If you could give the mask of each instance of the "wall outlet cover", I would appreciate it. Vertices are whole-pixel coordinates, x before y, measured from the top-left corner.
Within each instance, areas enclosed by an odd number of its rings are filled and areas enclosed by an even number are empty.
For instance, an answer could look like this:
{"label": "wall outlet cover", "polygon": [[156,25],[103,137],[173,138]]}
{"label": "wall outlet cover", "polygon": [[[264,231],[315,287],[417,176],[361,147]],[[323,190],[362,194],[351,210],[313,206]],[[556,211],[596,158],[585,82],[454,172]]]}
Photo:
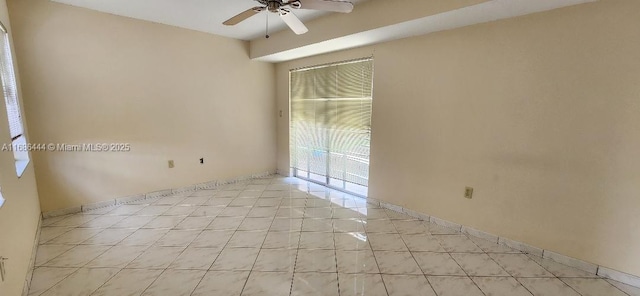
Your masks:
{"label": "wall outlet cover", "polygon": [[471,187],[467,187],[465,188],[464,197],[468,199],[472,199],[473,193],[473,188]]}

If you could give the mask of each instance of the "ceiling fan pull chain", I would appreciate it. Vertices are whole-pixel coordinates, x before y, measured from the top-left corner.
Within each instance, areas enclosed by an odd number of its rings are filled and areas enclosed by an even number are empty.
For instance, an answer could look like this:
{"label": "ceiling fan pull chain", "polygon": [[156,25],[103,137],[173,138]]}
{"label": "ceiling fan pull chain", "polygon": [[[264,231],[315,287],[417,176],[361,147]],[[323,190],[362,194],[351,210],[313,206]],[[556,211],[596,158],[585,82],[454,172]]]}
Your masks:
{"label": "ceiling fan pull chain", "polygon": [[269,15],[267,12],[266,17],[266,31],[265,38],[269,39],[268,38],[270,37],[268,33],[269,33],[269,29],[268,24]]}

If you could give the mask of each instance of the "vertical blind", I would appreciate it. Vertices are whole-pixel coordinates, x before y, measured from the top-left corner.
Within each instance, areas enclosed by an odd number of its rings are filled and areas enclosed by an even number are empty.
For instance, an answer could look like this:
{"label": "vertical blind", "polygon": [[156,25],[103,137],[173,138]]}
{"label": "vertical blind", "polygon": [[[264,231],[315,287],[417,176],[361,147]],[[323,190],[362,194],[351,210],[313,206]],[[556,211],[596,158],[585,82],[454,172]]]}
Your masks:
{"label": "vertical blind", "polygon": [[369,162],[369,145],[370,141],[373,79],[373,60],[369,58],[290,71],[291,129],[291,161],[294,169],[326,177],[330,179],[340,180],[364,186],[368,186]]}
{"label": "vertical blind", "polygon": [[23,135],[23,128],[17,93],[17,88],[10,45],[9,42],[9,38],[6,30],[2,27],[0,31],[1,36],[0,41],[0,74],[2,82],[3,91],[6,104],[10,130],[10,135],[13,141]]}

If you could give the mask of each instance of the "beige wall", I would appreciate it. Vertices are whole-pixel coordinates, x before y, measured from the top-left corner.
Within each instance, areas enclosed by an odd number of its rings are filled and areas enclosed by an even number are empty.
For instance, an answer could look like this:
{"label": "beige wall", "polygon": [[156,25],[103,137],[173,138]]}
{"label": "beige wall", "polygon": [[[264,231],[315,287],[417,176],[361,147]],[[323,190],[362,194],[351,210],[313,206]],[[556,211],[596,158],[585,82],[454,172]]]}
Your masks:
{"label": "beige wall", "polygon": [[[131,143],[131,152],[34,152],[42,210],[47,211],[75,206],[133,194],[193,184],[206,181],[275,170],[275,100],[274,65],[249,61],[247,42],[92,11],[41,0],[9,0],[9,7],[15,30],[15,42],[23,78],[25,109],[32,130],[31,143]],[[167,162],[175,159],[175,168],[169,170]],[[205,159],[204,165],[198,164],[201,157]]]}
{"label": "beige wall", "polygon": [[[640,275],[640,200],[637,189],[640,182],[640,94],[640,0],[604,0],[598,2],[537,14],[279,64],[276,70],[278,108],[286,111],[288,104],[288,69],[374,54],[374,99],[372,125],[370,196],[482,230],[636,275]],[[288,120],[286,116],[278,120],[278,166],[281,171],[288,171]],[[463,198],[464,186],[473,186],[475,190],[473,200]]]}
{"label": "beige wall", "polygon": [[[6,263],[6,282],[0,282],[0,295],[6,296],[21,295],[25,282],[25,278],[27,274],[32,253],[32,249],[38,224],[40,213],[33,161],[27,167],[22,176],[18,178],[16,174],[14,157],[12,152],[4,151],[0,153],[0,186],[6,202],[0,210],[0,257],[10,258]],[[5,99],[0,99],[0,145],[11,144],[5,103]],[[13,37],[5,0],[0,0],[0,20],[9,31],[10,37]],[[17,81],[20,85],[20,76],[16,68]],[[27,129],[24,130],[29,140],[30,135]]]}

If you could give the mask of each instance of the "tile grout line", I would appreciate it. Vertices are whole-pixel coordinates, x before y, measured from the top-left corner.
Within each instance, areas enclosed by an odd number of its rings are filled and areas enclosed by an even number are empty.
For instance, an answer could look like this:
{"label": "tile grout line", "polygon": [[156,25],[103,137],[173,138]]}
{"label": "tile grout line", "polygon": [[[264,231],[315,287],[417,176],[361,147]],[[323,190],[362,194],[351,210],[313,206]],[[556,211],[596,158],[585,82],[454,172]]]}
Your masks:
{"label": "tile grout line", "polygon": [[[273,224],[273,220],[275,219],[275,215],[272,219],[266,234],[262,241],[261,245],[258,249],[258,254],[257,254],[255,259],[250,270],[249,269],[249,274],[247,275],[247,279],[242,289],[240,294],[242,294],[244,291],[253,271],[254,266],[257,261],[265,241],[268,234],[268,230],[270,229]],[[238,227],[239,228],[241,227],[245,220],[246,220],[247,216],[251,210],[244,216],[243,220]],[[236,231],[229,240],[230,241],[238,230],[236,228]]]}
{"label": "tile grout line", "polygon": [[[295,273],[297,266],[298,258],[300,250],[300,247],[302,235],[302,230],[304,222],[304,211],[302,219],[301,217],[300,234],[298,238],[298,242],[296,250],[296,257],[293,270],[292,279],[290,287],[289,295],[292,295],[293,291],[293,287],[295,279]],[[305,192],[305,204],[306,206],[306,201],[308,197],[308,192]],[[290,192],[290,196],[291,198],[291,194]]]}
{"label": "tile grout line", "polygon": [[[215,262],[220,256],[220,255],[224,249],[224,248],[225,247],[221,248],[219,253],[216,256],[216,257],[205,271],[204,275],[202,276],[189,295],[193,295],[209,272],[211,268]],[[212,220],[202,231],[194,240],[195,241],[201,234],[205,232],[208,228],[218,216],[216,216],[220,213],[217,213]],[[215,194],[210,198],[215,198]],[[193,244],[193,241],[189,244],[189,245]],[[224,207],[225,209],[228,205]],[[230,236],[229,241],[231,238]],[[188,245],[187,248],[189,247]]]}
{"label": "tile grout line", "polygon": [[[383,276],[383,274],[380,268],[377,257],[374,252],[372,247],[369,241],[369,247],[371,248],[371,252],[373,255],[374,260],[376,263],[376,267],[377,267],[380,274],[379,274],[383,284],[384,288],[385,286],[385,291],[389,296],[388,288]],[[406,244],[403,239],[403,245],[404,243],[406,248],[407,246],[407,250],[409,250],[408,246]],[[391,222],[394,227],[396,230],[397,232],[397,229],[393,223],[394,222]],[[368,231],[367,233],[365,228],[365,233],[368,234]],[[385,215],[388,216],[386,213],[385,211]],[[415,262],[415,257],[414,260]]]}
{"label": "tile grout line", "polygon": [[[103,283],[100,287],[92,292],[92,294],[96,292],[110,280],[110,279],[114,277],[127,267],[130,263],[134,262],[137,258],[141,257],[145,252],[151,248],[163,237],[171,231],[171,229],[169,229],[169,231],[159,238],[150,244],[146,246],[145,250],[128,263],[117,273],[112,277],[108,280]],[[147,223],[143,225],[135,231],[130,234],[127,238],[132,235],[136,232],[141,229],[146,229],[143,227],[150,223],[158,217],[162,217],[162,214],[159,215],[154,215],[154,219],[151,220]],[[162,272],[141,292],[143,293],[154,283],[155,283],[160,276],[166,271],[166,268],[162,270]],[[130,214],[126,216],[129,217],[135,216],[136,213],[141,211],[143,209],[140,209],[140,210]],[[157,201],[153,201],[155,202],[153,203],[148,204],[145,208],[154,204]],[[116,209],[123,205],[125,205],[123,203],[122,205],[118,205],[117,204]],[[186,217],[176,224],[177,225],[183,221]],[[176,206],[180,201],[179,201],[174,205],[172,205],[172,207]],[[187,198],[188,197],[184,197],[181,201]],[[119,242],[123,242],[126,238],[124,238],[124,239]],[[147,270],[151,269],[145,268],[143,269]],[[179,193],[177,194],[181,194],[183,193]],[[158,228],[154,228],[152,229],[156,229]],[[105,214],[106,215],[109,213]]]}

